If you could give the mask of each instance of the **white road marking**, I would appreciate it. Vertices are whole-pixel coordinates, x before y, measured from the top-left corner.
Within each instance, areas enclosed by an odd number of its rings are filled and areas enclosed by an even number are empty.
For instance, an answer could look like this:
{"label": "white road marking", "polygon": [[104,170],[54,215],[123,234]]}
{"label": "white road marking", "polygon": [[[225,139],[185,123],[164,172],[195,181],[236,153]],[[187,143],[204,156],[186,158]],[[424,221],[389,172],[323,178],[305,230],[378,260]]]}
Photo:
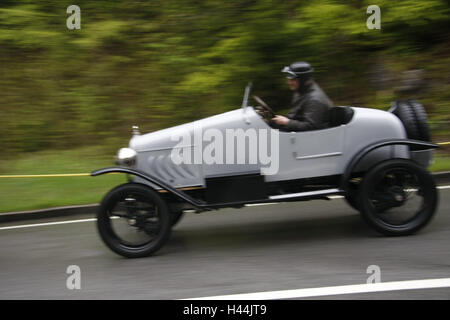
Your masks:
{"label": "white road marking", "polygon": [[276,291],[239,294],[206,297],[186,299],[181,300],[264,300],[287,299],[324,296],[363,293],[378,292],[402,290],[422,289],[441,288],[450,287],[450,278],[442,278],[440,279],[414,280],[405,281],[385,282],[369,284],[348,285],[340,286],[322,287],[314,288]]}
{"label": "white road marking", "polygon": [[90,218],[88,219],[72,220],[64,221],[52,222],[35,224],[31,224],[14,226],[0,227],[0,230],[5,230],[21,228],[35,227],[44,226],[54,225],[65,224],[75,223],[86,222],[96,221],[98,219],[94,218]]}
{"label": "white road marking", "polygon": [[[53,222],[34,224],[21,225],[4,227],[0,227],[0,230],[6,230],[22,228],[34,227],[45,226],[53,225],[66,224],[84,222],[90,222],[98,220],[95,218],[91,218],[89,219],[73,220],[63,221]],[[253,206],[268,205],[281,204],[277,202],[273,203],[249,204],[245,206]],[[336,199],[345,198],[342,196],[328,196],[328,198],[332,199]],[[449,189],[450,185],[446,185],[448,186],[439,186],[436,188],[441,189]]]}

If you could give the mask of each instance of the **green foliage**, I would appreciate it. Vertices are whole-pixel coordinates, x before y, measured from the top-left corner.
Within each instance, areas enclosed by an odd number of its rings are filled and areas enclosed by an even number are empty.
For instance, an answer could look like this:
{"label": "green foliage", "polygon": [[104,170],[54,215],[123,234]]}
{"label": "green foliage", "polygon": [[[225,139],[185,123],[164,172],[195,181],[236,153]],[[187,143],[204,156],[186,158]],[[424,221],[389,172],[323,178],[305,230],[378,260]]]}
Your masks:
{"label": "green foliage", "polygon": [[[366,25],[368,0],[337,1],[327,0],[308,1],[254,0],[223,1],[189,0],[165,1],[161,0],[143,1],[76,1],[81,9],[81,30],[67,30],[66,25],[66,8],[73,3],[67,0],[52,0],[41,2],[30,0],[4,0],[0,6],[0,127],[0,143],[8,155],[47,149],[64,149],[87,145],[118,143],[116,137],[128,138],[130,127],[135,124],[147,132],[222,112],[239,106],[245,84],[252,80],[257,94],[278,110],[286,110],[290,95],[279,69],[295,60],[305,60],[314,64],[316,78],[336,104],[386,108],[390,101],[400,97],[396,91],[401,72],[412,69],[423,69],[428,85],[414,97],[424,102],[434,121],[450,121],[449,84],[449,5],[445,0],[426,0],[376,1],[381,9],[381,30],[367,30]],[[373,70],[383,69],[384,79],[381,85],[375,84]],[[448,129],[439,128],[436,134],[448,136]]]}

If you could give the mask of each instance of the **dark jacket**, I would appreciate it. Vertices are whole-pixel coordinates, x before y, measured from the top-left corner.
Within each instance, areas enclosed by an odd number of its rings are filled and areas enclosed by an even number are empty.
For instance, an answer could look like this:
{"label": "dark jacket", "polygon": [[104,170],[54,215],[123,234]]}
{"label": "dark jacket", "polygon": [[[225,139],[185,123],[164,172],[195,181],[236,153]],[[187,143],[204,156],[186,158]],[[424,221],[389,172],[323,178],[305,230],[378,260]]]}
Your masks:
{"label": "dark jacket", "polygon": [[316,130],[326,128],[329,122],[329,109],[333,107],[333,103],[316,83],[312,81],[311,85],[298,92],[294,93],[291,105],[291,109],[287,116],[290,120],[288,124],[284,126],[280,126],[280,129],[284,131],[297,131]]}

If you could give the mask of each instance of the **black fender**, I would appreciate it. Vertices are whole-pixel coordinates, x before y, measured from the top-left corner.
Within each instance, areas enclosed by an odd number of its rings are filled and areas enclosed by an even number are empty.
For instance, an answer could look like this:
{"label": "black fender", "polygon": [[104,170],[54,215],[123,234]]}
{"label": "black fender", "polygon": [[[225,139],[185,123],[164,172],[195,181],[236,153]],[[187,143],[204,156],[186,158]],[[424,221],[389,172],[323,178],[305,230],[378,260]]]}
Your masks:
{"label": "black fender", "polygon": [[207,209],[207,205],[205,203],[197,201],[197,200],[189,196],[188,194],[169,185],[160,179],[138,170],[133,169],[125,167],[108,167],[100,169],[91,172],[91,176],[97,176],[110,173],[124,173],[133,175],[141,178],[159,187],[176,196],[186,202],[194,206],[199,209]]}
{"label": "black fender", "polygon": [[408,139],[390,139],[388,140],[382,140],[371,144],[365,147],[358,151],[349,163],[346,168],[341,178],[340,185],[340,189],[346,192],[348,191],[349,181],[352,173],[358,163],[369,153],[374,150],[385,146],[396,145],[406,145],[410,147],[410,150],[417,151],[424,150],[440,148],[437,144],[432,143],[423,141]]}

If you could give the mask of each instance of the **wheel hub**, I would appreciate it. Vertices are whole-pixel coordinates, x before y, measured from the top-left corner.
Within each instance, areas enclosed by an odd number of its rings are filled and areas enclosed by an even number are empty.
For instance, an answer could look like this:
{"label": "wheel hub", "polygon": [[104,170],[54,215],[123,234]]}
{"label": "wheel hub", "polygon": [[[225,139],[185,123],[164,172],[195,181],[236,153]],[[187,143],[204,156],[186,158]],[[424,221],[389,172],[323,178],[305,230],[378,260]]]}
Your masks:
{"label": "wheel hub", "polygon": [[404,191],[402,187],[396,186],[392,186],[389,191],[391,194],[394,201],[398,204],[402,203],[406,200],[406,196]]}

